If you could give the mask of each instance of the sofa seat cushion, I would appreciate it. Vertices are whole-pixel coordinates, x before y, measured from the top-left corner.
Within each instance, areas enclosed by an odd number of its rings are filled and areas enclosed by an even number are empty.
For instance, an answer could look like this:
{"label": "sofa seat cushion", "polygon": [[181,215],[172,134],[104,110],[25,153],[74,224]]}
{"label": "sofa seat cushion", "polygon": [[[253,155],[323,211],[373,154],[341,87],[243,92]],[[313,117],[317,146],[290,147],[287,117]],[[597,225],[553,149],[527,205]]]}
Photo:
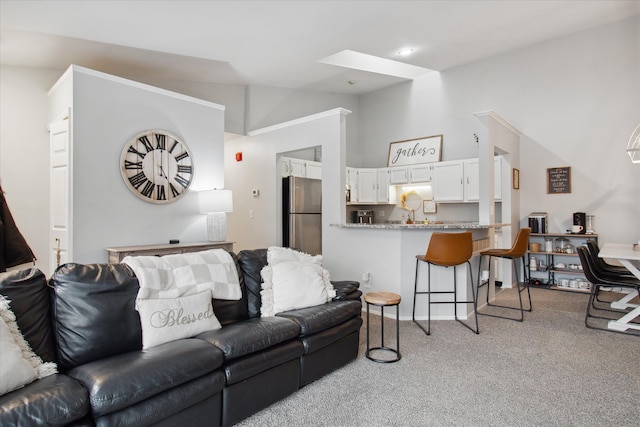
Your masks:
{"label": "sofa seat cushion", "polygon": [[91,406],[95,417],[111,413],[133,405],[144,400],[214,371],[222,365],[223,359],[222,353],[215,347],[201,340],[195,339],[185,339],[167,343],[145,350],[131,352],[85,364],[71,370],[67,373],[84,385],[89,391]]}
{"label": "sofa seat cushion", "polygon": [[0,425],[4,427],[17,426],[60,426],[67,425],[83,418],[90,412],[89,397],[87,390],[79,383],[66,375],[55,374],[36,381],[24,387],[0,397]]}
{"label": "sofa seat cushion", "polygon": [[361,311],[361,301],[344,300],[346,301],[334,301],[322,305],[279,313],[276,317],[283,317],[292,320],[298,324],[300,328],[300,336],[306,336],[311,335],[325,330],[338,325],[352,318],[360,315]]}
{"label": "sofa seat cushion", "polygon": [[291,340],[286,343],[261,351],[250,354],[244,357],[235,359],[229,362],[225,367],[225,373],[227,385],[231,385],[255,376],[270,369],[301,357],[303,353],[303,344],[298,340]]}
{"label": "sofa seat cushion", "polygon": [[301,341],[304,347],[304,355],[309,354],[328,346],[355,332],[358,332],[363,323],[362,317],[358,316],[331,328],[312,335],[308,335],[301,338]]}
{"label": "sofa seat cushion", "polygon": [[[218,370],[186,383],[179,385],[143,401],[127,407],[122,410],[110,413],[96,418],[95,423],[96,427],[126,426],[130,427],[147,426],[213,426],[219,425],[222,390],[225,383],[225,377],[222,370]],[[200,405],[207,406],[190,414],[190,410]],[[206,417],[206,421],[201,418]]]}
{"label": "sofa seat cushion", "polygon": [[254,353],[282,343],[297,337],[300,333],[300,329],[297,323],[285,318],[277,317],[270,317],[266,318],[254,318],[244,321],[228,325],[220,329],[213,331],[208,331],[198,335],[197,337],[214,345],[220,349],[224,354],[225,360],[230,360]]}

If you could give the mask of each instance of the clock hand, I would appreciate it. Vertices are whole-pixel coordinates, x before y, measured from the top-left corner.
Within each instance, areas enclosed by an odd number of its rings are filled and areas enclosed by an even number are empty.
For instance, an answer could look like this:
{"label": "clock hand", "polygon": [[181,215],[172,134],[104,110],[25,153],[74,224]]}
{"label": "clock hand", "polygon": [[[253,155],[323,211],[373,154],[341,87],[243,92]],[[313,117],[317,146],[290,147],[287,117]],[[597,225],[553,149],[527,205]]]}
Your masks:
{"label": "clock hand", "polygon": [[165,178],[168,179],[167,175],[164,173],[162,165],[159,165],[160,171],[160,176]]}

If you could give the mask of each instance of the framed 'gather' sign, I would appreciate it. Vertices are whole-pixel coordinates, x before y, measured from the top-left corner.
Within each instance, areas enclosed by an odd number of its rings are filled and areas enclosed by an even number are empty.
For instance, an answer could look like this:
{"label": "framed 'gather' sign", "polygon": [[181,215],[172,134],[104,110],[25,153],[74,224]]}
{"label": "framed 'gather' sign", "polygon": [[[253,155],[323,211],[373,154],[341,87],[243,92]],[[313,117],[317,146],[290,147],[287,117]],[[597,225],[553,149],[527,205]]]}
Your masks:
{"label": "framed 'gather' sign", "polygon": [[390,142],[387,166],[398,166],[437,162],[441,160],[443,135],[435,135],[431,136],[394,142]]}

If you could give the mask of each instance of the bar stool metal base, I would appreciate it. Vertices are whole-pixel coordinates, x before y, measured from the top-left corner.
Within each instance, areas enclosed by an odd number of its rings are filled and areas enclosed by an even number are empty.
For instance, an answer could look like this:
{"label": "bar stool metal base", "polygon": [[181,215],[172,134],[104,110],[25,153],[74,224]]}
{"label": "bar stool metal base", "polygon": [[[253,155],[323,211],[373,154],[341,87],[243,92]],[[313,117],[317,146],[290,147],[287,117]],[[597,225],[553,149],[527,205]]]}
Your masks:
{"label": "bar stool metal base", "polygon": [[[377,363],[393,363],[398,361],[402,358],[399,349],[399,305],[401,298],[398,294],[384,292],[378,292],[374,293],[366,293],[364,299],[367,305],[366,349],[365,357]],[[384,306],[396,306],[396,349],[385,346],[384,341]],[[381,312],[381,345],[377,347],[370,347],[370,305],[380,306]],[[375,357],[370,354],[374,350],[386,351],[395,354],[395,357],[391,359],[383,359]]]}

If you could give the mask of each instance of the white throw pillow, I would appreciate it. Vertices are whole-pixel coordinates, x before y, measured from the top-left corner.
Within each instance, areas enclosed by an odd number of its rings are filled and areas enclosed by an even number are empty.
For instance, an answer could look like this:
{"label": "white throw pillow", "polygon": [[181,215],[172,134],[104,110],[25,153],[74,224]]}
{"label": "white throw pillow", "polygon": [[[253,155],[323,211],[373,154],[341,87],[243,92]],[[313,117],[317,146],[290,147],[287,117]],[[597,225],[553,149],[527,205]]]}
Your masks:
{"label": "white throw pillow", "polygon": [[285,311],[309,307],[323,304],[331,300],[336,294],[330,279],[328,271],[321,267],[322,256],[312,256],[287,248],[270,247],[268,251],[268,257],[269,265],[263,268],[261,272],[263,281],[261,295],[262,304],[261,309],[261,316],[266,317],[273,316],[278,313]]}
{"label": "white throw pillow", "polygon": [[57,372],[57,366],[51,362],[43,363],[42,359],[34,353],[22,335],[16,322],[14,314],[9,307],[9,302],[4,296],[0,295],[0,351],[1,355],[0,372],[0,396],[22,387],[36,380]]}
{"label": "white throw pillow", "polygon": [[202,332],[222,328],[213,311],[211,291],[207,290],[193,295],[176,298],[158,299],[137,299],[137,309],[140,315],[143,340],[143,349],[147,349],[163,343],[174,341],[179,339],[192,337]]}

